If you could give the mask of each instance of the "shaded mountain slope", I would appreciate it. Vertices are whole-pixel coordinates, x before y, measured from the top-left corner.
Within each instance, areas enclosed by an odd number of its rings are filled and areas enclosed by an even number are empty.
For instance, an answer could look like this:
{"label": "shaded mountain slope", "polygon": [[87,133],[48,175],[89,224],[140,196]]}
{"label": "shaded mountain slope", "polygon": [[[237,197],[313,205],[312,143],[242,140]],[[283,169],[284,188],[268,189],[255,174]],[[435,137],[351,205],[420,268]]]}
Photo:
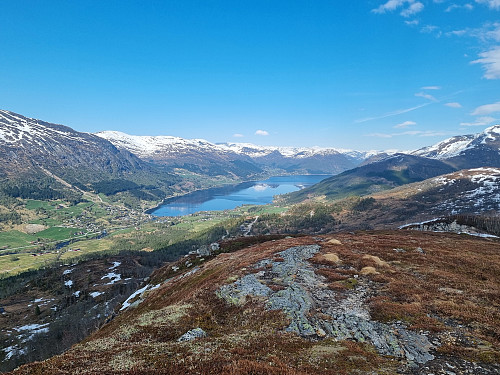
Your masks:
{"label": "shaded mountain slope", "polygon": [[493,168],[481,168],[477,169],[464,170],[414,183],[371,195],[367,198],[346,203],[348,208],[335,217],[342,222],[338,229],[348,230],[363,228],[392,228],[409,223],[419,222],[457,214],[497,216],[500,212],[500,170]]}

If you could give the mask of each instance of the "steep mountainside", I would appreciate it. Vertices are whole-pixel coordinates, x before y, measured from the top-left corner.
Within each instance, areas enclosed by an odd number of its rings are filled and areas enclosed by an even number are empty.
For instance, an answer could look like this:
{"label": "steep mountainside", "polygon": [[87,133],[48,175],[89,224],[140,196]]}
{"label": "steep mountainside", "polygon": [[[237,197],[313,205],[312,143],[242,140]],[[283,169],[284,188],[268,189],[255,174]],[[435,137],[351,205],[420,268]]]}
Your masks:
{"label": "steep mountainside", "polygon": [[451,172],[456,169],[442,161],[412,155],[402,154],[395,154],[384,159],[352,169],[327,179],[313,186],[294,193],[289,194],[287,199],[293,202],[297,202],[307,198],[323,196],[330,200],[338,199],[354,195],[365,195],[392,188],[409,183],[424,180],[428,178]]}
{"label": "steep mountainside", "polygon": [[500,245],[497,240],[442,234],[401,231],[392,231],[281,239],[248,246],[235,252],[230,250],[244,245],[245,241],[221,243],[221,255],[183,259],[174,265],[167,265],[153,274],[147,283],[124,303],[113,320],[87,339],[61,355],[39,363],[28,364],[16,370],[12,374],[216,374],[229,375],[252,374],[291,375],[386,374],[498,374],[500,359],[498,329],[500,325],[499,302]]}
{"label": "steep mountainside", "polygon": [[95,134],[100,137],[108,140],[121,150],[128,150],[142,159],[173,168],[181,168],[197,173],[206,174],[210,176],[225,175],[232,175],[238,177],[247,178],[264,172],[249,157],[218,146],[204,140],[194,139],[190,140],[169,136],[135,136],[115,131],[104,131]]}
{"label": "steep mountainside", "polygon": [[175,178],[143,161],[128,151],[118,149],[111,143],[100,137],[90,134],[78,132],[68,127],[49,123],[40,120],[29,118],[8,111],[0,110],[0,179],[6,178],[10,180],[29,179],[37,179],[41,176],[58,179],[63,184],[68,183],[84,190],[92,189],[93,183],[116,179],[129,180],[137,182],[143,181],[159,183],[164,186],[170,184]]}
{"label": "steep mountainside", "polygon": [[487,128],[484,132],[476,134],[453,137],[438,143],[435,145],[423,148],[413,152],[412,154],[441,160],[445,160],[459,169],[465,169],[481,167],[500,167],[500,124]]}

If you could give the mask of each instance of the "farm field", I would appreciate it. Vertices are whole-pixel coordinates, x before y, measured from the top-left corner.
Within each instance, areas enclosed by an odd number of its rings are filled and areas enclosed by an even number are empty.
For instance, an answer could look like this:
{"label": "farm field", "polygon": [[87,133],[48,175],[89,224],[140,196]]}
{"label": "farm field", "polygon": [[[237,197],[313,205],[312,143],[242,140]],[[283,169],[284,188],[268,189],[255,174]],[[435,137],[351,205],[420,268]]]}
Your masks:
{"label": "farm field", "polygon": [[[28,200],[25,208],[44,214],[43,218],[31,220],[30,224],[43,224],[47,228],[33,234],[28,234],[18,230],[0,232],[0,246],[6,248],[0,251],[0,278],[17,274],[27,270],[33,270],[59,262],[77,261],[102,252],[139,251],[154,251],[200,236],[221,226],[237,226],[237,222],[247,217],[253,217],[264,214],[278,214],[286,211],[288,207],[278,207],[271,205],[258,206],[244,205],[233,210],[206,212],[175,218],[161,218],[140,224],[130,223],[117,227],[100,226],[100,230],[107,228],[106,236],[102,238],[86,238],[86,235],[96,236],[85,227],[71,228],[57,226],[67,222],[81,220],[82,213],[99,214],[101,219],[111,223],[110,211],[91,202],[82,202],[75,206],[60,208],[65,202]],[[56,249],[56,244],[71,239],[71,243]],[[220,236],[228,235],[224,229]],[[96,233],[102,232],[96,227]],[[31,254],[43,254],[35,257]],[[111,213],[116,214],[116,210]]]}

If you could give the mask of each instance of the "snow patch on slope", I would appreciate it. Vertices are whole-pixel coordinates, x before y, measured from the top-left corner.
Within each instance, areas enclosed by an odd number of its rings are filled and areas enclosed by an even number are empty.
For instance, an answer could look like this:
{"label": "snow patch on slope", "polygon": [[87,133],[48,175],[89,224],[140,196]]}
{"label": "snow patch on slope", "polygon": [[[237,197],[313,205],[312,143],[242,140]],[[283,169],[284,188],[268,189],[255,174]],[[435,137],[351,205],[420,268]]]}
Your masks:
{"label": "snow patch on slope", "polygon": [[179,137],[169,136],[136,136],[117,131],[105,131],[94,134],[109,141],[119,148],[125,149],[141,157],[150,157],[162,152],[170,152],[187,151],[193,149],[200,149],[208,151],[222,152],[224,153],[228,151],[214,144],[202,139],[184,139]]}
{"label": "snow patch on slope", "polygon": [[468,180],[473,184],[465,190],[460,192],[455,198],[447,199],[436,208],[442,210],[448,210],[452,215],[461,212],[470,212],[471,210],[476,213],[480,213],[484,211],[493,211],[500,212],[500,169],[496,168],[476,168],[452,174],[438,177],[432,180],[438,185],[443,186],[442,191],[461,180]]}
{"label": "snow patch on slope", "polygon": [[28,143],[33,143],[41,145],[49,139],[54,140],[61,139],[69,139],[87,143],[85,139],[79,136],[77,132],[64,131],[62,126],[58,128],[41,124],[39,120],[18,115],[9,111],[4,110],[0,110],[0,144],[14,145],[24,147],[24,144]]}
{"label": "snow patch on slope", "polygon": [[451,137],[432,146],[425,147],[421,149],[413,151],[412,154],[414,155],[439,159],[446,159],[461,155],[464,152],[470,149],[476,148],[481,145],[487,145],[488,143],[500,141],[500,125],[495,125],[484,130],[482,133]]}

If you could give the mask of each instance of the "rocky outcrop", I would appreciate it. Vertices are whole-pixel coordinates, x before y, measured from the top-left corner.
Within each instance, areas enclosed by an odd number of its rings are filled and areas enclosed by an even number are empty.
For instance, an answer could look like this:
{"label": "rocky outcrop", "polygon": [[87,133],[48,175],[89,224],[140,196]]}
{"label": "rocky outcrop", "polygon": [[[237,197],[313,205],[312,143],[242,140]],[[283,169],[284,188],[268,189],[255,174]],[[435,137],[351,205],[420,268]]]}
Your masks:
{"label": "rocky outcrop", "polygon": [[[380,354],[403,358],[411,362],[422,364],[435,358],[431,353],[433,346],[424,334],[411,331],[401,323],[387,324],[372,320],[365,301],[370,291],[370,282],[360,279],[356,287],[342,299],[338,292],[328,288],[323,277],[315,273],[313,265],[307,261],[321,249],[318,245],[292,247],[277,254],[278,258],[260,261],[254,266],[259,272],[246,275],[231,284],[225,285],[218,289],[217,294],[229,303],[238,305],[243,304],[249,295],[263,298],[268,310],[282,310],[291,321],[286,330],[304,337],[317,338],[329,337],[339,340],[353,340],[372,344]],[[274,291],[269,285],[278,284],[280,290]]]}
{"label": "rocky outcrop", "polygon": [[481,237],[497,237],[486,233],[483,233],[475,227],[463,224],[460,224],[455,220],[451,222],[446,219],[438,219],[440,218],[428,221],[419,223],[414,223],[401,226],[400,229],[411,230],[438,232],[454,233],[459,234],[467,234],[476,236]]}
{"label": "rocky outcrop", "polygon": [[207,333],[201,328],[196,328],[191,330],[190,330],[181,336],[177,341],[179,342],[192,341],[196,339],[201,338],[207,337]]}

